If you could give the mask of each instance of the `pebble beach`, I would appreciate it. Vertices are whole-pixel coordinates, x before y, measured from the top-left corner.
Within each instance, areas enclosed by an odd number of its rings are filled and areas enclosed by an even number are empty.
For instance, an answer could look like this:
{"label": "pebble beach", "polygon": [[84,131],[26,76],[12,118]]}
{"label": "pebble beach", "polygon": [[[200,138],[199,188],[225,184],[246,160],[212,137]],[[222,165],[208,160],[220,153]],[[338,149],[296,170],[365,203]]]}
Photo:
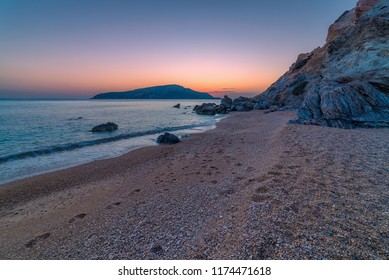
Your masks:
{"label": "pebble beach", "polygon": [[220,122],[215,129],[191,136],[174,145],[161,145],[138,149],[116,158],[100,160],[67,169],[39,175],[0,186],[0,259],[279,259],[389,259],[389,129],[346,129],[288,124],[289,120],[297,118],[294,112],[273,112],[265,115],[263,111],[233,112]]}

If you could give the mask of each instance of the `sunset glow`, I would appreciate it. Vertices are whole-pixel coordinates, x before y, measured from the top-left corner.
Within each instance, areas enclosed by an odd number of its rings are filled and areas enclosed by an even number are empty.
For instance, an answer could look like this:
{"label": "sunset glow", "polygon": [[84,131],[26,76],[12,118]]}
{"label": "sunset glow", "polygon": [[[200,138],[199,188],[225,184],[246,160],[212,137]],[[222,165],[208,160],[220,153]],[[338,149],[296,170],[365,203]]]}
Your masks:
{"label": "sunset glow", "polygon": [[338,1],[139,1],[86,1],[7,1],[0,2],[0,97],[75,97],[86,98],[100,92],[129,90],[135,88],[167,84],[178,84],[200,91],[205,91],[218,96],[227,93],[233,95],[254,95],[260,93],[285,72],[298,55],[323,44],[328,25],[332,22],[345,10],[355,6],[356,0]]}

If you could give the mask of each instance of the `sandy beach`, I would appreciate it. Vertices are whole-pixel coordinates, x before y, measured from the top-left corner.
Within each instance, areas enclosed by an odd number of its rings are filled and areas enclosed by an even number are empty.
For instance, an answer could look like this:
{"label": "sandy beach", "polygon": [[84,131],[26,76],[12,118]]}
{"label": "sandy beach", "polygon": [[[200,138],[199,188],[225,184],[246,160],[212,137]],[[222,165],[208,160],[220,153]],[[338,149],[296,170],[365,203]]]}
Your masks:
{"label": "sandy beach", "polygon": [[362,129],[348,130],[335,128],[286,124],[297,116],[292,112],[277,112],[266,114],[261,111],[244,112],[233,113],[219,123],[216,129],[193,135],[176,145],[163,145],[139,149],[117,158],[97,161],[68,169],[41,175],[0,186],[0,259],[389,259],[389,129]]}

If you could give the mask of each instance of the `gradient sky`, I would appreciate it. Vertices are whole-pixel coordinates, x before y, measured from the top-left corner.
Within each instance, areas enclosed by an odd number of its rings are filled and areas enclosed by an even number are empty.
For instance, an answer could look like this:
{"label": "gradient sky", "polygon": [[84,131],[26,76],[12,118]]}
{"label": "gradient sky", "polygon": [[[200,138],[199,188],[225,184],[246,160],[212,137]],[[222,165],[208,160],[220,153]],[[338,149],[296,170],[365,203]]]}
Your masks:
{"label": "gradient sky", "polygon": [[328,27],[345,11],[354,7],[357,0],[171,0],[109,0],[103,1],[63,0],[0,0],[0,98],[19,97],[90,97],[97,93],[109,91],[122,91],[142,87],[167,84],[178,84],[217,95],[230,94],[254,95],[263,91],[290,67],[299,53],[307,52],[324,44]]}

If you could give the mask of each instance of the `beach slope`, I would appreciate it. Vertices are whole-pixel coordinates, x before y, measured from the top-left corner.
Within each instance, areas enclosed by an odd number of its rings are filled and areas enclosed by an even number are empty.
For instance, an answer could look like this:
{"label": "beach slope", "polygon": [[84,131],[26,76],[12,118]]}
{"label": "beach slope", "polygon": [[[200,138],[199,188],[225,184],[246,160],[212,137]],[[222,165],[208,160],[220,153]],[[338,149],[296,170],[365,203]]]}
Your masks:
{"label": "beach slope", "polygon": [[246,113],[233,113],[218,124],[217,128],[201,134],[192,135],[178,144],[169,146],[156,146],[139,149],[117,158],[99,161],[18,181],[0,187],[0,259],[389,259],[389,191],[388,187],[389,129],[363,129],[347,130],[335,128],[287,124],[288,120],[297,118],[293,112],[277,112],[266,114],[259,110]]}

